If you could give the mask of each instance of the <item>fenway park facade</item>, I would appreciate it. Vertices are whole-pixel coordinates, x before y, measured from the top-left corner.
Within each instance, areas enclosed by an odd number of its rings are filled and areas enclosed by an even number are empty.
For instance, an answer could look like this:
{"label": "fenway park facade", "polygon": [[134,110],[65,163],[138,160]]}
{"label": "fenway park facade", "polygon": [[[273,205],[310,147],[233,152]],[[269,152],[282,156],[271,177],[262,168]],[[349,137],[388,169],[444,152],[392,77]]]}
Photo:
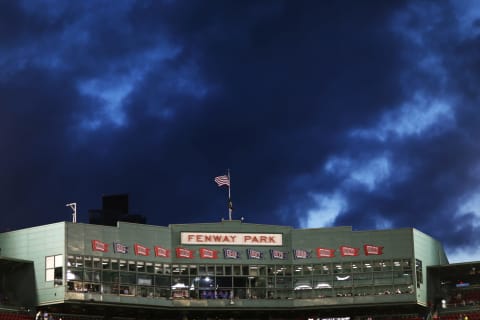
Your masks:
{"label": "fenway park facade", "polygon": [[[98,319],[381,319],[439,317],[437,309],[443,312],[451,301],[446,300],[455,286],[445,287],[445,280],[450,276],[470,272],[474,263],[452,269],[441,244],[431,237],[413,228],[367,231],[353,231],[351,227],[341,227],[310,229],[297,229],[285,226],[250,224],[236,219],[212,223],[170,225],[166,227],[123,222],[113,226],[63,222],[8,232],[0,233],[0,267],[1,277],[0,292],[9,299],[2,304],[5,310],[19,308],[29,312],[43,310],[63,319],[88,317]],[[474,287],[478,274],[468,283]]]}

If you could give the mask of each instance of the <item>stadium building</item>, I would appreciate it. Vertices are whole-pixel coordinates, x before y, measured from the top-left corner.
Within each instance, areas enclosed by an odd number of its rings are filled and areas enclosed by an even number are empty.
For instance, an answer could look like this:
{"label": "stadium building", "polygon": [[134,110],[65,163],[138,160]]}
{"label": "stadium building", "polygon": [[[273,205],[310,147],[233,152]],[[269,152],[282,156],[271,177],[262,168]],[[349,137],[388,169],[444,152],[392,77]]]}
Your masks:
{"label": "stadium building", "polygon": [[63,222],[0,233],[0,293],[3,313],[31,319],[38,310],[63,319],[355,319],[413,319],[429,317],[458,318],[458,314],[468,314],[471,320],[480,315],[473,312],[479,307],[480,265],[475,263],[450,265],[442,246],[437,240],[413,228],[367,231],[355,231],[350,227],[299,229],[284,226],[252,224],[237,220],[225,220],[220,222],[196,224],[176,224],[165,227],[119,221],[116,226]]}

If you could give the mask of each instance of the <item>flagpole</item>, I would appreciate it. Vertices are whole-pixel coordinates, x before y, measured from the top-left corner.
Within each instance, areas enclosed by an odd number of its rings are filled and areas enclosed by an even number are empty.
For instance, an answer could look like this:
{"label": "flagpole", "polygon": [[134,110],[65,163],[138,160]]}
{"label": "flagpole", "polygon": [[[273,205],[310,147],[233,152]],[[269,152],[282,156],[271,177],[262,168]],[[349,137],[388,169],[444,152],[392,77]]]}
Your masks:
{"label": "flagpole", "polygon": [[228,187],[228,204],[229,216],[229,220],[232,220],[232,211],[231,194],[231,183],[230,170],[228,169],[227,168],[229,184]]}

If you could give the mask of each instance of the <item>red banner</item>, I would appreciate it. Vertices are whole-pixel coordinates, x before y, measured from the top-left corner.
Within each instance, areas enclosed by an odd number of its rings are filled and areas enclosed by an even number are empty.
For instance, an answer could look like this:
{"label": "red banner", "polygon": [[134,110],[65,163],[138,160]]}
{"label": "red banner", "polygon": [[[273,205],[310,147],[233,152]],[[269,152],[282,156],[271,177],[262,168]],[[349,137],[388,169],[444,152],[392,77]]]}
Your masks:
{"label": "red banner", "polygon": [[200,258],[205,259],[218,259],[218,252],[217,250],[213,250],[205,248],[200,248],[199,253],[200,251]]}
{"label": "red banner", "polygon": [[316,250],[318,259],[319,258],[327,258],[334,257],[335,255],[335,249],[323,248],[317,248]]}
{"label": "red banner", "polygon": [[365,255],[382,255],[383,253],[383,246],[380,246],[370,245],[367,244],[363,246],[364,248]]}
{"label": "red banner", "polygon": [[148,256],[150,255],[150,249],[139,244],[135,243],[134,245],[134,249],[135,255]]}
{"label": "red banner", "polygon": [[163,257],[167,258],[170,257],[170,250],[159,246],[154,246],[155,256],[159,257]]}
{"label": "red banner", "polygon": [[359,254],[359,248],[357,248],[346,246],[340,246],[340,251],[342,256],[358,256]]}
{"label": "red banner", "polygon": [[193,251],[185,248],[176,248],[176,257],[179,258],[188,258],[190,259],[194,257]]}
{"label": "red banner", "polygon": [[108,244],[98,240],[92,240],[92,250],[95,251],[108,252]]}

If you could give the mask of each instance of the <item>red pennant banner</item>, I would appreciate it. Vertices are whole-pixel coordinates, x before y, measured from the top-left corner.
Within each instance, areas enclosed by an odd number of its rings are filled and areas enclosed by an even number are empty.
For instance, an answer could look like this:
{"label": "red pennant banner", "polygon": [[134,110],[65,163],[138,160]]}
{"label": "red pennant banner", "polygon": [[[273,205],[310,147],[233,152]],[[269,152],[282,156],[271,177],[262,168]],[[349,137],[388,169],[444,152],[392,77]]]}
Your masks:
{"label": "red pennant banner", "polygon": [[218,259],[218,252],[217,250],[213,250],[205,248],[200,248],[199,253],[200,251],[200,258],[205,259]]}
{"label": "red pennant banner", "polygon": [[141,245],[137,243],[134,244],[134,249],[135,255],[148,256],[150,255],[150,249]]}
{"label": "red pennant banner", "polygon": [[365,244],[363,247],[364,247],[364,251],[365,255],[382,255],[383,253],[383,246],[378,246]]}
{"label": "red pennant banner", "polygon": [[319,258],[330,258],[335,256],[335,249],[323,248],[317,248],[316,250],[318,259]]}
{"label": "red pennant banner", "polygon": [[176,248],[176,257],[179,258],[189,258],[189,259],[193,258],[193,251],[185,248]]}
{"label": "red pennant banner", "polygon": [[341,255],[344,256],[358,256],[359,254],[359,248],[357,248],[346,246],[341,246],[340,249]]}
{"label": "red pennant banner", "polygon": [[98,240],[92,240],[92,250],[95,251],[108,252],[108,244]]}
{"label": "red pennant banner", "polygon": [[170,250],[159,246],[154,246],[155,256],[159,257],[163,257],[167,258],[170,257]]}

